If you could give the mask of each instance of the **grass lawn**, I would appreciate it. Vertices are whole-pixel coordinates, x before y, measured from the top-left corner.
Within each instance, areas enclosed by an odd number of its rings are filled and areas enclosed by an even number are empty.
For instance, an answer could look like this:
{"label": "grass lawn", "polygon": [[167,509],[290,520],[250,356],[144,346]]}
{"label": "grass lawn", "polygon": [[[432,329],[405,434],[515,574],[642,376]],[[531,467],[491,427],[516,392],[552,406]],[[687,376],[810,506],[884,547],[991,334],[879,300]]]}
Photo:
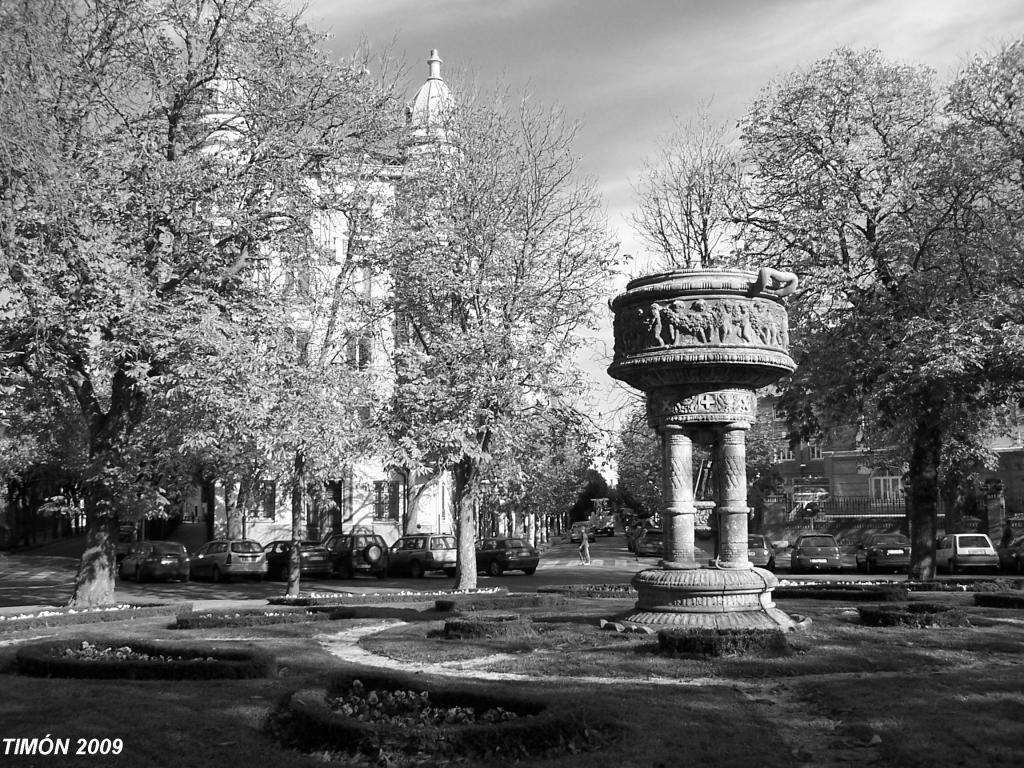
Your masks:
{"label": "grass lawn", "polygon": [[[0,738],[70,738],[73,752],[78,738],[121,739],[125,749],[118,756],[22,756],[6,753],[0,740],[0,766],[242,766],[254,768],[324,764],[325,755],[301,753],[281,745],[267,727],[269,715],[291,692],[325,685],[328,675],[371,660],[374,668],[414,670],[419,680],[441,689],[455,676],[487,675],[481,686],[536,698],[554,710],[595,723],[590,738],[570,740],[560,754],[524,758],[498,753],[487,756],[486,765],[575,766],[800,766],[1018,766],[1024,746],[1024,611],[973,607],[969,595],[931,594],[913,598],[953,602],[966,608],[974,626],[959,628],[871,628],[860,625],[855,604],[820,600],[780,600],[781,609],[813,619],[808,631],[791,636],[791,654],[776,657],[672,658],[657,654],[656,637],[599,630],[598,620],[620,614],[633,604],[623,599],[580,599],[572,606],[516,610],[533,619],[530,636],[449,640],[440,631],[448,615],[421,607],[361,608],[354,618],[253,627],[174,630],[168,617],[0,633]],[[117,635],[255,645],[277,655],[279,675],[269,679],[181,682],[31,678],[14,673],[13,658],[19,644],[41,637],[108,638]],[[382,753],[368,756],[333,756],[334,764],[362,766],[477,765],[478,761]],[[362,627],[379,628],[358,641],[360,649],[373,655],[347,661],[345,650],[329,652],[330,638]]]}

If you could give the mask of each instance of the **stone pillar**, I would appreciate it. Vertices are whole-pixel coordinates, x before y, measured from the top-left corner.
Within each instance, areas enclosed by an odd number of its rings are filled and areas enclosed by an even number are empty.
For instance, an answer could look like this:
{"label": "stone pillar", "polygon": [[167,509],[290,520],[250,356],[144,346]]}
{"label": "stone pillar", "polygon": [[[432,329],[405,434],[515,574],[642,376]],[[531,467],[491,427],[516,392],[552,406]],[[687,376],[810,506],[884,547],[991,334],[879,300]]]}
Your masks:
{"label": "stone pillar", "polygon": [[663,468],[663,493],[665,504],[663,526],[665,537],[665,549],[661,566],[668,569],[692,569],[700,567],[695,561],[694,522],[694,504],[692,462],[692,442],[690,436],[679,426],[666,425],[661,428]]}
{"label": "stone pillar", "polygon": [[718,443],[718,473],[720,493],[718,511],[719,525],[719,538],[717,568],[746,569],[751,567],[747,554],[748,514],[746,479],[745,424],[732,423],[723,426]]}

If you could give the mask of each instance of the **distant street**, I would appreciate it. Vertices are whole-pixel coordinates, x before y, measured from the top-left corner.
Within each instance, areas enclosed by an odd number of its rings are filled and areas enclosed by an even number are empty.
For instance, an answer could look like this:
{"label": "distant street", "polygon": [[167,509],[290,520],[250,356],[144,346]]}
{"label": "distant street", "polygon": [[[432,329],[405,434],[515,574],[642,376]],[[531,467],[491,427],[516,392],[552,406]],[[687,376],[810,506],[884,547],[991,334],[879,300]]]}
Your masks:
{"label": "distant street", "polygon": [[[627,584],[637,571],[658,566],[658,559],[651,557],[637,558],[627,550],[625,537],[620,534],[610,538],[600,537],[591,546],[592,565],[580,565],[576,544],[556,543],[544,552],[537,572],[531,576],[513,571],[498,577],[479,574],[478,585],[482,588],[501,586],[512,591],[527,592],[550,586],[578,584]],[[62,549],[60,544],[14,554],[0,554],[0,607],[65,604],[71,594],[78,560],[73,554],[75,542],[67,542]],[[285,583],[274,581],[237,581],[222,583],[195,581],[186,583],[168,582],[138,583],[119,579],[117,589],[118,598],[133,603],[179,601],[259,599],[283,594]],[[365,593],[380,590],[444,590],[452,587],[455,581],[438,573],[418,579],[392,577],[381,579],[363,576],[352,579],[302,579],[303,592]],[[855,572],[852,556],[845,556],[843,574],[800,575],[800,580],[843,580],[906,579],[903,575],[868,576]],[[789,578],[788,555],[779,555],[778,577],[782,580]]]}

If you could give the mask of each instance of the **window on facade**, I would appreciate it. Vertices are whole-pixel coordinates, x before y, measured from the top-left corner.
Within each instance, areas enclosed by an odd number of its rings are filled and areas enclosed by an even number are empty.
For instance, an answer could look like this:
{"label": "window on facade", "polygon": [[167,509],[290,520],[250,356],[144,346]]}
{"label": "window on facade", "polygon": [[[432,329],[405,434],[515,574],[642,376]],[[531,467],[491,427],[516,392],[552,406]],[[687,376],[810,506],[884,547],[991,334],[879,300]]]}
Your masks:
{"label": "window on facade", "polygon": [[259,519],[266,519],[273,520],[276,515],[276,481],[262,481],[259,486],[259,502],[256,507],[255,517]]}
{"label": "window on facade", "polygon": [[777,443],[774,448],[773,457],[773,461],[777,463],[785,461],[790,461],[794,460],[794,455],[793,450],[788,443]]}
{"label": "window on facade", "polygon": [[369,366],[372,360],[372,349],[371,340],[365,336],[352,336],[346,342],[346,360],[351,367],[363,370]]}
{"label": "window on facade", "polygon": [[809,460],[818,460],[822,458],[822,450],[820,445],[816,443],[812,443],[807,446],[807,454]]}
{"label": "window on facade", "polygon": [[897,500],[903,498],[901,477],[897,476],[875,476],[870,479],[870,496],[872,499],[885,500]]}
{"label": "window on facade", "polygon": [[389,482],[385,481],[375,481],[374,486],[374,519],[383,520],[400,521],[401,483],[396,481]]}

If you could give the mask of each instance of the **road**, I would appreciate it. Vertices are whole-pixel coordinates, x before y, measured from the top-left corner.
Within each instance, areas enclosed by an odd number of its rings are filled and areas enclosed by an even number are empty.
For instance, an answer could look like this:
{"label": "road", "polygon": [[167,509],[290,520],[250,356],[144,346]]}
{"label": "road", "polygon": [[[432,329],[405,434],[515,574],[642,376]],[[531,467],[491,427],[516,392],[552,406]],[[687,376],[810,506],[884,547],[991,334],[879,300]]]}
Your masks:
{"label": "road", "polygon": [[[637,571],[657,566],[657,558],[637,558],[627,550],[625,537],[620,534],[613,537],[600,537],[591,546],[592,565],[580,565],[576,544],[558,543],[545,550],[538,571],[530,577],[515,571],[496,577],[479,574],[479,588],[498,586],[520,592],[534,591],[542,587],[572,584],[626,584]],[[58,606],[66,603],[71,594],[78,560],[69,554],[45,554],[31,550],[17,554],[0,554],[0,607],[49,605]],[[141,583],[118,580],[117,599],[130,603],[255,599],[278,596],[284,592],[284,582],[235,581],[228,583],[199,582]],[[335,592],[364,593],[382,590],[449,590],[455,581],[439,573],[418,579],[357,576],[353,579],[302,579],[303,592]],[[800,580],[872,580],[880,578],[900,580],[905,576],[867,576],[855,573],[852,558],[846,558],[843,574],[800,575]],[[789,578],[787,556],[781,555],[776,573],[781,580]]]}

